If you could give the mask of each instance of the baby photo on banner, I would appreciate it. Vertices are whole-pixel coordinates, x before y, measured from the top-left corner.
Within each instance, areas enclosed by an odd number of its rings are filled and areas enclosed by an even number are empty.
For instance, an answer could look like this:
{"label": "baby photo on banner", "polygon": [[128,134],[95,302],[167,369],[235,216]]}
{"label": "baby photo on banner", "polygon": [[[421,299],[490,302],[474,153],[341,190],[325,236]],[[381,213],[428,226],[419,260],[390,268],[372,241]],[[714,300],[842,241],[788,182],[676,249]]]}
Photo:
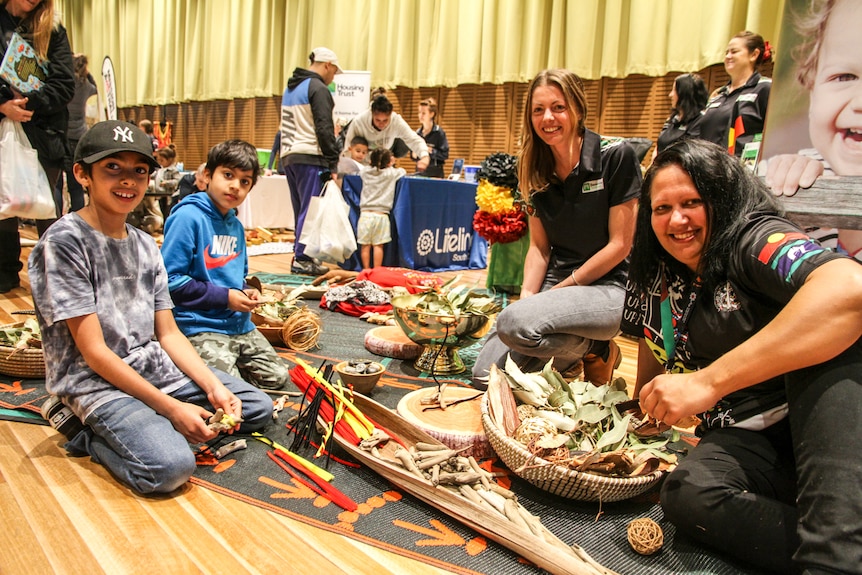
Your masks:
{"label": "baby photo on banner", "polygon": [[[810,174],[818,173],[817,184],[829,183],[837,177],[862,176],[862,45],[862,3],[854,0],[786,0],[768,110],[768,118],[762,144],[758,173],[773,178],[779,161],[786,166],[795,163],[797,172],[803,168]],[[862,260],[862,225],[853,225],[854,230],[819,229],[810,232],[824,243]],[[851,203],[862,207],[862,188],[855,186],[851,192]],[[847,204],[846,191],[839,197],[824,196],[822,203]]]}

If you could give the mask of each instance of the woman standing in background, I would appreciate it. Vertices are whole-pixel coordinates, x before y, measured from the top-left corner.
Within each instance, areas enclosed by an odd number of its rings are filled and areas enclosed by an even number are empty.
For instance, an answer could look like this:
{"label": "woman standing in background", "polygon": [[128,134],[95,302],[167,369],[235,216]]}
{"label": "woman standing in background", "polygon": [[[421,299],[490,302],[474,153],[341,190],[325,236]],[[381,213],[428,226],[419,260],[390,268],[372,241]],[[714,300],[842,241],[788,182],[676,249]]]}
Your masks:
{"label": "woman standing in background", "polygon": [[[33,48],[37,54],[49,62],[45,80],[41,88],[24,96],[4,81],[0,80],[0,117],[20,122],[33,148],[37,151],[39,161],[46,174],[50,187],[54,189],[60,174],[71,157],[66,136],[68,120],[67,104],[72,99],[75,88],[72,54],[65,28],[59,22],[55,14],[53,0],[34,2],[30,0],[0,0],[0,50],[4,54],[15,32],[19,33]],[[13,217],[0,220],[0,293],[5,293],[20,286],[18,272],[22,269],[18,218]],[[40,236],[55,219],[37,221],[37,229]],[[60,215],[62,208],[62,198],[55,193],[56,215]]]}
{"label": "woman standing in background", "polygon": [[417,132],[426,142],[430,156],[429,166],[420,174],[429,177],[437,177],[441,178],[445,176],[444,165],[449,156],[449,144],[445,132],[437,123],[437,104],[435,98],[427,98],[419,103],[418,117],[421,125]]}
{"label": "woman standing in background", "polygon": [[700,131],[701,138],[725,147],[730,153],[740,157],[746,143],[753,141],[755,136],[763,133],[769,96],[772,80],[761,76],[758,70],[762,64],[770,62],[772,58],[772,49],[759,34],[747,31],[736,34],[730,41],[725,52],[724,66],[731,79],[725,86],[718,89],[708,103],[701,122]]}
{"label": "woman standing in background", "polygon": [[[87,56],[83,54],[75,54],[73,58],[75,79],[75,90],[72,99],[67,105],[69,116],[67,135],[70,150],[74,151],[78,142],[88,129],[86,121],[86,109],[89,98],[97,93],[97,88],[93,76],[89,73]],[[84,207],[84,189],[76,179],[70,167],[65,170],[66,184],[70,198],[70,211],[76,211]],[[62,179],[58,177],[57,186],[58,191],[62,193]]]}

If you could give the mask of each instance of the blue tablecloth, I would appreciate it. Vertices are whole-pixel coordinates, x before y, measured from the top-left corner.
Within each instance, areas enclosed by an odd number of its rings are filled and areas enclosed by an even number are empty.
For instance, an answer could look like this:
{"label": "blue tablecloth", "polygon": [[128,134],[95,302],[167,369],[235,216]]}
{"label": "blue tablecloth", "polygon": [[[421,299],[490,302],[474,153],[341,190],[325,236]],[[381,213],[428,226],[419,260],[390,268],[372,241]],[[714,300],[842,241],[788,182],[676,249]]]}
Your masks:
{"label": "blue tablecloth", "polygon": [[[476,184],[448,180],[414,177],[404,177],[396,184],[396,197],[390,217],[392,232],[392,242],[385,247],[384,265],[427,271],[438,271],[485,268],[487,264],[488,243],[473,230],[472,221],[477,208],[475,202]],[[362,183],[360,176],[344,176],[342,189],[343,195],[351,208],[350,219],[355,231],[359,212],[359,199]],[[358,253],[342,265],[345,269],[361,269],[361,264]]]}

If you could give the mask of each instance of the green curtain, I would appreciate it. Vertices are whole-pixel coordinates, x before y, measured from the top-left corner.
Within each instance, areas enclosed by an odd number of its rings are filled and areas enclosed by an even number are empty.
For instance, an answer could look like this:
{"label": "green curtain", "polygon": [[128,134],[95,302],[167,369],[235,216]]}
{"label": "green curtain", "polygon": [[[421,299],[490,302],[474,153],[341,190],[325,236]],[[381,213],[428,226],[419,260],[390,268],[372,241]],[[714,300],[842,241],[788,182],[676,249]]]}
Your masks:
{"label": "green curtain", "polygon": [[722,61],[724,49],[731,35],[745,29],[755,30],[776,45],[784,0],[56,0],[76,52],[86,53],[97,77],[103,58],[109,54],[115,67],[119,106],[156,105],[185,101],[259,97],[281,94],[294,68],[307,66],[307,55],[314,46],[326,45],[336,51],[343,69],[371,71],[373,85],[419,87],[485,83],[527,82],[542,68],[565,67],[588,79],[638,74],[661,76],[671,71],[694,71]]}

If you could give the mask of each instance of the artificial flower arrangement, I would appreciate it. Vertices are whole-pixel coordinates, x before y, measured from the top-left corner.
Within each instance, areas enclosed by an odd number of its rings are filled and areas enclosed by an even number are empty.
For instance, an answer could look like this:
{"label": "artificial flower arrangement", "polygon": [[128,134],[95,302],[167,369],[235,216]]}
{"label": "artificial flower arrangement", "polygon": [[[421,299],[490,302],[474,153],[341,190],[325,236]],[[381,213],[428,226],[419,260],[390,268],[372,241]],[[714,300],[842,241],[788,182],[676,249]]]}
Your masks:
{"label": "artificial flower arrangement", "polygon": [[509,243],[519,240],[527,233],[528,227],[526,216],[517,202],[519,198],[515,156],[504,153],[494,153],[484,159],[476,176],[479,182],[476,195],[478,210],[474,216],[473,226],[477,233],[491,243]]}

